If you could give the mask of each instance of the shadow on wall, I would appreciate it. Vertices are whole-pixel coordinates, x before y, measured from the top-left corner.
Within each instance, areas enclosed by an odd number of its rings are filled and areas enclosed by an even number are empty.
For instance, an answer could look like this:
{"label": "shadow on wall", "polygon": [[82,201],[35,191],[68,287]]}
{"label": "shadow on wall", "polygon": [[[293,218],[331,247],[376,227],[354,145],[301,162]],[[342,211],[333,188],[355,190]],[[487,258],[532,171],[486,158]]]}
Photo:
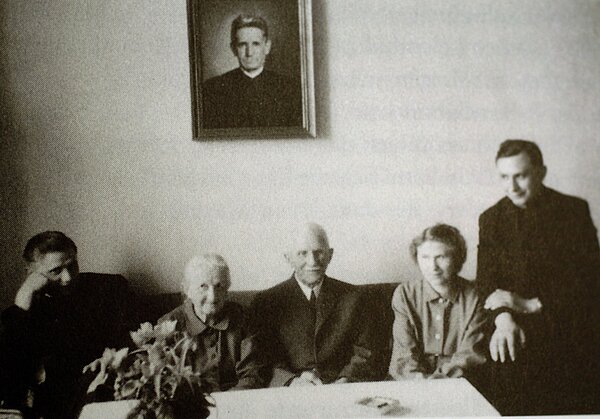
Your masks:
{"label": "shadow on wall", "polygon": [[330,45],[327,21],[327,2],[318,1],[313,3],[313,41],[314,55],[313,59],[314,63],[315,91],[317,130],[317,138],[329,138],[331,132],[330,115],[331,117],[330,90],[329,53],[328,46]]}
{"label": "shadow on wall", "polygon": [[21,258],[21,251],[24,244],[23,228],[26,211],[26,197],[27,189],[24,180],[23,154],[25,145],[24,139],[18,137],[18,130],[16,125],[14,108],[15,104],[9,79],[7,49],[4,44],[8,42],[7,38],[4,34],[5,29],[6,3],[0,1],[0,169],[0,207],[1,211],[0,222],[0,271],[2,275],[0,282],[0,309],[4,309],[11,304],[18,288],[23,280],[23,270]]}
{"label": "shadow on wall", "polygon": [[134,245],[128,245],[124,250],[122,254],[122,258],[118,266],[122,267],[118,273],[123,275],[127,279],[130,289],[134,294],[145,295],[149,295],[163,293],[170,293],[179,292],[179,287],[181,272],[175,272],[170,278],[162,277],[159,259],[153,255],[145,253],[144,250]]}

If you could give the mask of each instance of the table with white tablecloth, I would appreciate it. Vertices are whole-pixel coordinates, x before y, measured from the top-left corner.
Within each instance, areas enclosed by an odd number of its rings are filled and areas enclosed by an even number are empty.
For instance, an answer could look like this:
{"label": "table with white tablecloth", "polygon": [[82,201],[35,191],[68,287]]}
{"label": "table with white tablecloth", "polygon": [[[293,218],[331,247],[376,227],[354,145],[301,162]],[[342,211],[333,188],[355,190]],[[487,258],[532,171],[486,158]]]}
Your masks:
{"label": "table with white tablecloth", "polygon": [[[465,379],[444,379],[430,380],[413,380],[339,384],[315,386],[272,388],[211,393],[217,407],[211,409],[211,419],[265,418],[291,419],[321,418],[343,418],[396,417],[404,416],[411,417],[459,417],[472,416],[481,417],[500,416],[493,406]],[[135,405],[135,401],[96,403],[85,406],[80,418],[88,419],[113,418],[126,418],[128,411]],[[368,398],[395,402],[381,408],[366,406],[357,402]]]}
{"label": "table with white tablecloth", "polygon": [[[424,417],[449,416],[456,417],[473,416],[482,417],[499,415],[492,405],[465,379],[444,379],[430,380],[413,380],[339,384],[319,386],[276,388],[212,393],[216,403],[216,411],[212,411],[211,418],[342,418],[388,416],[417,416]],[[378,397],[396,400],[398,404],[394,409],[386,413],[356,403],[368,397]]]}

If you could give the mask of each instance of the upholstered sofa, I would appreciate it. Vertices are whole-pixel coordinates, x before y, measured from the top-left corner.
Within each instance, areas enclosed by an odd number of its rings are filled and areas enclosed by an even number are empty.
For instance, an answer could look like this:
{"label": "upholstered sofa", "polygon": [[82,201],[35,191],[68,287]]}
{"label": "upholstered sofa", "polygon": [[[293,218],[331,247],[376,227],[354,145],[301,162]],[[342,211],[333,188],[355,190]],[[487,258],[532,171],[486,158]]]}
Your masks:
{"label": "upholstered sofa", "polygon": [[[373,334],[376,339],[373,343],[380,353],[379,369],[379,373],[383,379],[387,371],[391,354],[392,336],[392,327],[394,316],[391,307],[392,294],[399,283],[380,283],[374,284],[359,285],[360,290],[364,293],[365,301],[370,306],[365,308],[365,312],[373,313],[368,326],[375,329]],[[132,324],[148,321],[154,323],[164,314],[181,304],[184,298],[181,293],[163,293],[151,295],[139,295],[135,297],[136,300],[132,306],[134,313],[132,313]],[[259,291],[253,290],[251,291],[230,291],[229,299],[246,307],[250,306],[253,299]]]}

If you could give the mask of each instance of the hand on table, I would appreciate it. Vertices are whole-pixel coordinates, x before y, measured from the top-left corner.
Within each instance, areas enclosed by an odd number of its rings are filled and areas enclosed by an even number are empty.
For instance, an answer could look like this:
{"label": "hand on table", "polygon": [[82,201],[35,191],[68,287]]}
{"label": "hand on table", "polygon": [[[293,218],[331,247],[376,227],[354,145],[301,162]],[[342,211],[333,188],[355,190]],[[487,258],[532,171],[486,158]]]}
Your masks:
{"label": "hand on table", "polygon": [[289,386],[297,386],[318,385],[322,385],[323,383],[314,369],[308,371],[304,371],[300,376],[296,377],[290,382]]}
{"label": "hand on table", "polygon": [[519,325],[515,322],[510,313],[505,312],[498,315],[495,320],[496,328],[490,340],[489,347],[491,357],[495,361],[505,362],[506,360],[516,361],[517,352],[523,348],[525,344],[525,334]]}

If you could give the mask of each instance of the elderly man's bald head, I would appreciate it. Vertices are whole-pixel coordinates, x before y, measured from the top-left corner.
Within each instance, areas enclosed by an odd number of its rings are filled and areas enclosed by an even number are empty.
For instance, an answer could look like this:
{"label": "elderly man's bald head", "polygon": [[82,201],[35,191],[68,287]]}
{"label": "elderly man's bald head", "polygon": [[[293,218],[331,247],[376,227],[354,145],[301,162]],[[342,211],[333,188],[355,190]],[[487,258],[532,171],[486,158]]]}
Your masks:
{"label": "elderly man's bald head", "polygon": [[299,228],[294,234],[292,243],[285,256],[286,259],[293,269],[297,280],[310,287],[320,284],[324,277],[327,267],[331,260],[334,251],[329,247],[329,243],[327,235],[323,227],[315,223],[307,223]]}
{"label": "elderly man's bald head", "polygon": [[299,226],[292,232],[292,240],[287,250],[296,250],[300,244],[302,247],[307,240],[323,243],[325,247],[329,248],[329,243],[327,234],[322,226],[318,224],[313,222],[309,222]]}

